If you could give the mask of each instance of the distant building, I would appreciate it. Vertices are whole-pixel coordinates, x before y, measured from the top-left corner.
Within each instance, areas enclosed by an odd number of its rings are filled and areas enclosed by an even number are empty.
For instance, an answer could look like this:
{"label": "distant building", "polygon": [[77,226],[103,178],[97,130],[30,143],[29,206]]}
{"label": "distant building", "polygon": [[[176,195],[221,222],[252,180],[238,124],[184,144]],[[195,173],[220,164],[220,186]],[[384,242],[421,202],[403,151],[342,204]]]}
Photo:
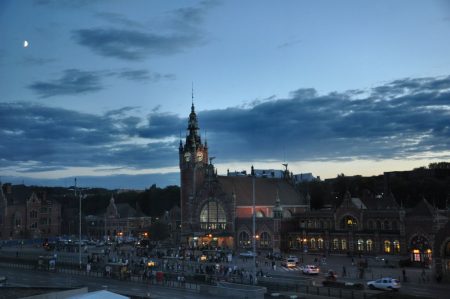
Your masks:
{"label": "distant building", "polygon": [[44,238],[58,236],[61,231],[61,205],[57,200],[48,198],[46,192],[35,192],[30,188],[23,185],[0,184],[0,239]]}

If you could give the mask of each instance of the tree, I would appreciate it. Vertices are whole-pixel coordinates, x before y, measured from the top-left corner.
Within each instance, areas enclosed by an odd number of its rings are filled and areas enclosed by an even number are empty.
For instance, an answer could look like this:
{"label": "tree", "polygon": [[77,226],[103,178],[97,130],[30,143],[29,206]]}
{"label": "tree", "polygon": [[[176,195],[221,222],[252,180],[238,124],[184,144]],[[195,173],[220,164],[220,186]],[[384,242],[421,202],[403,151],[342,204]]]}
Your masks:
{"label": "tree", "polygon": [[151,225],[149,230],[150,234],[150,239],[154,241],[162,241],[168,238],[170,234],[169,233],[169,228],[167,224],[163,222],[159,221],[157,221]]}
{"label": "tree", "polygon": [[430,169],[450,169],[450,163],[448,162],[433,162],[435,163],[430,163],[428,167]]}

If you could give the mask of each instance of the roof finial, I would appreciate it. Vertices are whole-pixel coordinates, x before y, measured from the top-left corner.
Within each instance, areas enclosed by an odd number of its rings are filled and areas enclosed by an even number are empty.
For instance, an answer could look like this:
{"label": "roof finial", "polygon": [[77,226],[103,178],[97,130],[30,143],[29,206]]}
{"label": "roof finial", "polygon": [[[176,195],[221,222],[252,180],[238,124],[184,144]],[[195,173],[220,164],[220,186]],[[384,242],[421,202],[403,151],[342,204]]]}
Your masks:
{"label": "roof finial", "polygon": [[192,86],[191,87],[191,91],[192,105],[193,103],[194,97],[194,93],[193,82],[191,82]]}

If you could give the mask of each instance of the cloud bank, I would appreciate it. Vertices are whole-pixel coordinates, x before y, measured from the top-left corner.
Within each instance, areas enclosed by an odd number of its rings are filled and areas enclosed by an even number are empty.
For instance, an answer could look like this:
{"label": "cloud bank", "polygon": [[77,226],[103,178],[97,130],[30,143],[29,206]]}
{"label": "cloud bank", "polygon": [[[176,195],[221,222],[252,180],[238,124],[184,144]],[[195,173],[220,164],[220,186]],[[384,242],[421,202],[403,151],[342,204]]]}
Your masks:
{"label": "cloud bank", "polygon": [[[369,90],[358,90],[320,95],[313,89],[300,89],[293,91],[288,98],[255,102],[250,106],[204,111],[197,107],[201,132],[208,132],[207,138],[211,154],[217,157],[217,163],[281,160],[285,158],[289,161],[332,161],[352,159],[404,159],[420,155],[446,158],[450,149],[450,76],[439,78],[409,78],[393,81]],[[179,132],[186,129],[190,107],[186,107],[186,115],[181,116],[163,112],[157,109],[144,118],[133,115],[135,107],[127,107],[97,115],[27,103],[0,103],[0,167],[15,167],[24,173],[35,171],[62,169],[69,167],[96,167],[105,166],[117,168],[117,174],[122,168],[135,169],[155,169],[163,167],[176,167],[178,159]],[[61,89],[63,94],[67,93],[67,89]],[[73,86],[68,82],[68,89]]]}

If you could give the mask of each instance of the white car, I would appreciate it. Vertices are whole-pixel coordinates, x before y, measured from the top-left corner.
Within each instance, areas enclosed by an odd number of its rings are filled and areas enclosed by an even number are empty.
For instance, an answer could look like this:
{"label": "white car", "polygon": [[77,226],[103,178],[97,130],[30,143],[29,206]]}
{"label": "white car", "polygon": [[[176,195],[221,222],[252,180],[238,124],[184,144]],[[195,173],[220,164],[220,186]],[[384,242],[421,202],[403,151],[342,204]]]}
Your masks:
{"label": "white car", "polygon": [[375,289],[392,290],[399,290],[401,286],[400,282],[396,279],[388,277],[384,277],[386,278],[381,278],[377,280],[367,282],[367,286],[371,289]]}
{"label": "white car", "polygon": [[251,251],[248,251],[240,253],[240,256],[243,257],[251,257],[256,256],[256,253],[255,253]]}
{"label": "white car", "polygon": [[308,274],[312,275],[313,274],[319,274],[320,270],[321,269],[317,266],[313,265],[307,265],[303,267],[302,271],[304,274]]}
{"label": "white car", "polygon": [[281,264],[286,267],[291,268],[296,267],[297,264],[295,260],[290,258],[286,258],[288,259],[283,260]]}
{"label": "white car", "polygon": [[287,257],[288,261],[289,259],[294,260],[294,261],[297,265],[299,261],[298,257],[291,255]]}

